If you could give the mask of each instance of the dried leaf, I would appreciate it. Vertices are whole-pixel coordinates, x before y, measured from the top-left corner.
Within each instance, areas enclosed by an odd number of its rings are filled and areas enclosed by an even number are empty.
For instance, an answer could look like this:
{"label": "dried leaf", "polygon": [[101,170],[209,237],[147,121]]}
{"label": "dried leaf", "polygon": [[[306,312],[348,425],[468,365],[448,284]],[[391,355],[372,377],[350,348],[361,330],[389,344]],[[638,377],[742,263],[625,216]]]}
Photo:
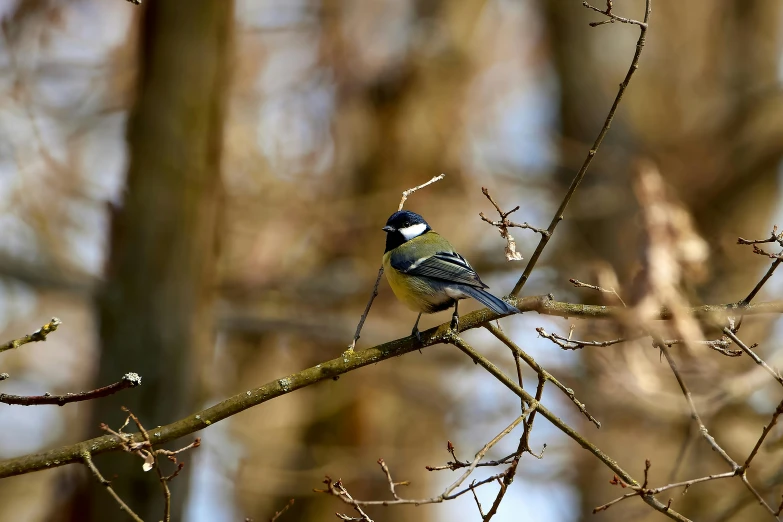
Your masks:
{"label": "dried leaf", "polygon": [[155,459],[152,453],[150,452],[144,452],[145,456],[144,459],[145,461],[142,467],[143,471],[147,472],[154,468]]}
{"label": "dried leaf", "polygon": [[508,261],[518,261],[523,259],[522,255],[516,249],[516,245],[515,241],[513,237],[510,233],[506,233],[507,244],[505,248],[505,256]]}

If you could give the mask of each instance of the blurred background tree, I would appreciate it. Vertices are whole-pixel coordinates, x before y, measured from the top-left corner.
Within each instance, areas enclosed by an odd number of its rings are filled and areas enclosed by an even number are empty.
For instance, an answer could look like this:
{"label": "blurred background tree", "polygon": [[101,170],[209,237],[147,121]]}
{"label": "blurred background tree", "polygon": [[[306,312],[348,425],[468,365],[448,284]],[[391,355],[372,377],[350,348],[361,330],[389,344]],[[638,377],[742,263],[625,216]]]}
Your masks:
{"label": "blurred background tree", "polygon": [[[505,262],[502,241],[476,214],[491,211],[479,188],[486,185],[506,209],[521,204],[518,220],[544,226],[597,132],[632,54],[637,30],[623,25],[586,26],[599,18],[575,1],[485,0],[344,0],[149,2],[137,7],[120,0],[13,0],[1,4],[0,91],[0,334],[7,338],[56,314],[65,326],[51,342],[3,356],[4,393],[65,392],[115,380],[129,370],[142,374],[143,387],[93,404],[29,410],[0,405],[0,457],[10,457],[99,434],[97,423],[121,424],[120,403],[130,406],[149,427],[341,353],[348,344],[379,265],[384,239],[379,229],[405,189],[444,171],[448,178],[408,202],[456,245],[497,293],[508,292],[523,266]],[[762,259],[732,245],[738,235],[763,237],[781,213],[779,189],[781,16],[776,2],[727,0],[688,3],[657,0],[645,56],[606,142],[526,291],[584,303],[599,297],[569,288],[568,277],[596,281],[596,273],[616,273],[621,288],[628,290],[638,268],[640,228],[630,190],[634,158],[654,159],[712,247],[710,277],[689,290],[694,302],[725,302],[744,298],[765,267]],[[447,438],[465,459],[508,422],[519,403],[450,347],[441,345],[282,397],[203,431],[204,446],[187,457],[187,474],[174,481],[177,520],[266,520],[292,497],[298,501],[285,516],[301,521],[329,519],[335,500],[312,494],[326,473],[342,478],[356,496],[382,498],[388,488],[374,461],[383,456],[399,480],[412,480],[409,496],[427,496],[452,479],[422,469],[447,460]],[[564,353],[535,334],[536,325],[567,332],[569,321],[527,315],[503,322],[513,338],[571,386],[603,423],[601,431],[579,426],[628,470],[641,470],[645,457],[653,460],[653,479],[665,482],[690,430],[676,383],[648,346]],[[609,474],[544,423],[537,424],[532,443],[549,445],[544,461],[527,461],[495,520],[576,521],[614,496]],[[739,454],[746,452],[777,400],[751,364],[695,352],[684,364],[718,434]],[[115,509],[81,470],[72,467],[5,480],[0,496],[0,520],[102,520]],[[160,486],[131,456],[114,454],[99,463],[126,500],[150,521],[159,518]],[[358,348],[406,335],[414,319],[383,284]],[[374,520],[461,520],[478,515],[469,496],[440,506],[374,510]],[[708,518],[749,495],[740,486],[724,484],[695,488],[681,501]],[[677,479],[723,468],[697,440],[688,446]],[[660,515],[628,503],[597,516],[620,521]],[[466,337],[513,371],[511,358],[479,331]],[[757,320],[743,326],[761,343],[780,328],[777,321]],[[577,426],[581,421],[568,403],[547,394],[544,401]],[[641,0],[616,3],[622,15],[641,17]],[[528,258],[538,237],[519,233],[520,251]],[[594,325],[578,324],[581,337],[611,334]],[[773,452],[759,472],[769,476],[780,465]],[[731,521],[760,517],[751,503]],[[425,328],[449,319],[445,315],[422,319]],[[781,355],[762,343],[771,364]],[[495,456],[515,450],[510,439]]]}

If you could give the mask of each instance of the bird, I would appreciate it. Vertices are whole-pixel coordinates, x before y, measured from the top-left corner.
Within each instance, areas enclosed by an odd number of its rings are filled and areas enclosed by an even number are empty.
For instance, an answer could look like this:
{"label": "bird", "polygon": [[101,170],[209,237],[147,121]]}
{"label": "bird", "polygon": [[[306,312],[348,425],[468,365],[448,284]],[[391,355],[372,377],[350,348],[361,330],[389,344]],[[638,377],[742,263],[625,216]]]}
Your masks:
{"label": "bird", "polygon": [[459,324],[458,304],[461,299],[474,298],[497,314],[506,315],[521,313],[518,309],[486,291],[489,287],[481,281],[479,276],[464,257],[457,252],[448,240],[434,231],[420,214],[402,209],[392,214],[382,229],[386,234],[385,251],[383,257],[383,267],[386,278],[396,297],[409,308],[419,313],[410,335],[421,341],[418,323],[423,313],[431,314],[455,307],[450,325],[452,330],[458,330]]}

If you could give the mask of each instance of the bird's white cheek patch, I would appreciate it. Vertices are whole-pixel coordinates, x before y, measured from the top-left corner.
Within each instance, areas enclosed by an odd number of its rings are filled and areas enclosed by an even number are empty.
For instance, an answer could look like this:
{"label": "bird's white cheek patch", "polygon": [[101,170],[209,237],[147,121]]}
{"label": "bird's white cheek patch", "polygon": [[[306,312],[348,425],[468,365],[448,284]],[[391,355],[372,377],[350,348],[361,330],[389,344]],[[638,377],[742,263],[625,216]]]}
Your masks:
{"label": "bird's white cheek patch", "polygon": [[404,236],[406,240],[412,239],[424,233],[427,227],[425,224],[419,223],[421,224],[415,224],[408,227],[402,228],[398,231]]}

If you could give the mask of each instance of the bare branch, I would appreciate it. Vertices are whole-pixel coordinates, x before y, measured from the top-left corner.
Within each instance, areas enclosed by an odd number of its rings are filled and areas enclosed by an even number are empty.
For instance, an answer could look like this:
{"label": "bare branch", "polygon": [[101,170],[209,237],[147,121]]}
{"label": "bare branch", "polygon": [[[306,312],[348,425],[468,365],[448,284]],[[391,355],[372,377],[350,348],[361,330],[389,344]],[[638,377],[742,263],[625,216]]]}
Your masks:
{"label": "bare branch", "polygon": [[141,385],[141,377],[137,374],[132,372],[123,376],[121,380],[113,384],[90,391],[75,393],[70,393],[63,395],[56,395],[46,394],[38,396],[23,396],[7,394],[0,394],[0,403],[12,405],[32,406],[35,405],[57,405],[62,406],[69,403],[85,401],[105,397],[113,394],[125,389],[135,387]]}
{"label": "bare branch", "polygon": [[725,327],[722,332],[727,336],[740,348],[753,359],[755,363],[761,366],[783,386],[783,376],[776,370],[772,368],[753,351],[752,347],[748,347],[745,343],[741,341],[729,327]]}
{"label": "bare branch", "polygon": [[476,487],[475,479],[471,484],[471,491],[480,514],[483,520],[487,520],[484,514],[483,509],[475,491],[475,485]]}
{"label": "bare branch", "polygon": [[738,236],[737,244],[744,245],[753,245],[769,243],[777,243],[783,248],[783,232],[778,233],[778,228],[776,224],[772,229],[770,237],[766,239],[754,240],[748,240]]}
{"label": "bare branch", "polygon": [[709,433],[702,421],[696,409],[692,396],[685,383],[674,360],[673,360],[667,346],[658,341],[654,341],[654,345],[659,348],[669,364],[675,377],[688,404],[691,414],[692,419],[697,423],[701,434],[714,450],[731,466],[734,471],[737,471],[740,467],[722,448]]}
{"label": "bare branch", "polygon": [[327,476],[324,481],[327,486],[327,490],[313,490],[317,492],[326,492],[338,497],[345,502],[353,506],[356,511],[360,514],[359,518],[349,517],[336,512],[336,516],[342,520],[347,521],[354,521],[373,522],[371,518],[361,509],[361,505],[357,504],[353,498],[345,488],[340,480],[333,482],[330,477]]}
{"label": "bare branch", "polygon": [[445,178],[445,174],[443,173],[439,175],[434,177],[425,183],[415,187],[405,190],[402,194],[402,196],[398,207],[398,211],[401,211],[408,197],[417,191],[441,180]]}
{"label": "bare branch", "polygon": [[400,498],[396,492],[396,486],[401,485],[407,485],[411,484],[408,481],[398,482],[393,481],[388,467],[382,457],[378,462],[388,481],[390,489],[392,495],[395,500],[400,500]]}
{"label": "bare branch", "polygon": [[[764,251],[760,249],[755,245],[767,243],[776,243],[783,248],[783,232],[779,233],[777,225],[773,226],[770,238],[759,240],[749,240],[739,237],[736,243],[742,245],[753,245],[755,254],[769,255]],[[761,279],[745,299],[741,303],[747,304],[753,299],[772,275],[783,260],[778,255],[773,257],[774,260],[766,274]]]}
{"label": "bare branch", "polygon": [[738,474],[732,471],[719,474],[715,474],[670,484],[663,486],[649,489],[645,487],[640,488],[622,483],[624,487],[629,487],[635,491],[625,494],[603,505],[593,509],[594,514],[607,509],[613,505],[625,499],[644,494],[658,494],[665,491],[676,488],[684,487],[686,491],[692,485],[709,481],[734,477]]}
{"label": "bare branch", "polygon": [[753,245],[753,252],[756,254],[768,257],[775,260],[783,260],[783,253],[776,254],[768,252],[760,248],[756,245]]}
{"label": "bare branch", "polygon": [[106,490],[115,500],[118,503],[120,510],[125,512],[136,522],[144,522],[118,495],[111,486],[111,482],[104,478],[93,462],[91,454],[88,452],[84,452],[82,456],[83,462],[93,474],[100,484],[104,486]]}
{"label": "bare branch", "polygon": [[[586,347],[605,347],[642,338],[650,334],[640,333],[638,336],[626,338],[620,338],[604,341],[594,341],[578,340],[567,338],[557,334],[549,334],[541,326],[535,329],[540,337],[548,339],[564,350],[577,350]],[[741,356],[743,351],[727,349],[730,344],[728,337],[724,336],[722,339],[710,340],[694,340],[676,339],[662,340],[661,342],[668,346],[684,344],[699,344],[704,345],[727,356],[732,357]]]}
{"label": "bare branch", "polygon": [[500,218],[498,221],[493,221],[488,218],[481,211],[479,214],[480,218],[487,223],[497,228],[502,238],[506,239],[506,243],[505,253],[507,260],[511,261],[522,260],[522,256],[517,250],[515,239],[510,233],[508,229],[514,227],[532,230],[544,236],[550,234],[546,230],[530,226],[527,222],[520,224],[509,220],[508,216],[521,208],[517,206],[510,211],[504,212],[494,200],[486,187],[482,187],[482,192],[495,208]]}
{"label": "bare branch", "polygon": [[594,27],[608,23],[618,22],[636,25],[640,26],[645,31],[647,27],[646,18],[645,16],[645,22],[643,22],[615,15],[611,11],[611,1],[607,2],[607,10],[602,10],[587,3],[588,2],[583,1],[582,5],[587,8],[602,14],[608,18],[606,21],[589,23],[589,26]]}
{"label": "bare branch", "polygon": [[18,348],[26,344],[34,342],[42,342],[46,341],[47,335],[56,330],[62,323],[60,319],[53,317],[50,321],[34,332],[18,339],[12,340],[0,345],[0,352]]}
{"label": "bare branch", "polygon": [[613,288],[605,288],[595,285],[585,283],[573,278],[568,280],[576,287],[587,288],[595,290],[604,293],[613,294],[619,301],[623,306],[623,308],[627,306],[617,291]]}
{"label": "bare branch", "polygon": [[372,293],[365,307],[365,309],[361,316],[355,332],[354,338],[348,348],[349,353],[353,351],[360,337],[361,331],[368,315],[373,302],[378,294],[378,289],[384,270],[383,266],[381,266],[378,271],[378,275],[374,284]]}
{"label": "bare branch", "polygon": [[[519,442],[518,448],[514,455],[513,460],[502,480],[498,480],[500,488],[490,509],[484,517],[482,522],[489,522],[496,513],[506,493],[516,474],[522,454],[526,452],[539,459],[543,458],[543,453],[546,448],[545,443],[540,455],[535,454],[529,447],[529,437],[533,427],[533,422],[535,418],[535,414],[537,410],[533,410],[524,423],[524,430]],[[546,381],[545,377],[539,374],[539,377],[535,400],[540,403]],[[519,361],[519,357],[514,358]],[[521,381],[520,382],[520,388],[522,388]],[[522,402],[524,408],[524,400]]]}
{"label": "bare branch", "polygon": [[[747,479],[744,468],[735,462],[710,434],[701,419],[697,411],[690,392],[687,387],[667,347],[654,338],[654,345],[659,348],[669,364],[682,391],[685,397],[691,412],[692,419],[698,424],[699,430],[702,436],[708,443],[723,459],[732,469],[732,474],[739,476],[747,488],[777,521],[779,519],[775,511],[752,486]],[[762,434],[762,441],[766,435]]]}
{"label": "bare branch", "polygon": [[559,389],[566,394],[588,420],[600,428],[601,426],[600,422],[593,417],[586,409],[585,405],[576,398],[573,390],[565,386],[547,371],[540,366],[534,359],[515,344],[511,339],[498,329],[490,324],[488,324],[484,327],[508,347],[531,367],[542,378],[553,383]]}
{"label": "bare branch", "polygon": [[[560,221],[564,218],[565,211],[572,197],[585,175],[609,129],[621,100],[634,74],[639,66],[640,57],[646,41],[647,26],[651,11],[651,0],[645,0],[645,12],[643,22],[639,22],[640,32],[635,52],[628,70],[608,113],[604,123],[586,157],[580,169],[573,179],[547,230],[548,234],[543,236],[511,293],[512,296],[517,296],[528,280],[532,271]],[[604,14],[610,18],[614,16],[607,5],[607,10]]]}
{"label": "bare branch", "polygon": [[[394,357],[443,342],[450,333],[450,323],[445,323],[423,332],[421,345],[410,336],[385,343],[351,354],[344,354],[336,358],[267,383],[258,388],[242,392],[226,399],[211,407],[159,428],[150,437],[155,446],[201,430],[219,421],[252,407],[297,390]],[[110,434],[43,452],[0,461],[0,478],[48,469],[81,461],[82,451],[88,451],[93,455],[123,450],[123,442]],[[615,318],[624,311],[619,307],[585,305],[557,302],[550,296],[532,296],[519,299],[511,299],[510,303],[522,311],[534,311],[542,314],[564,317],[588,317],[602,319]],[[688,309],[689,313],[702,320],[711,321],[724,321],[727,315],[737,316],[776,313],[783,313],[783,301],[743,305],[739,304],[707,305]],[[460,317],[459,332],[480,327],[500,317],[485,308]],[[671,319],[671,313],[665,309],[661,309],[658,318],[664,320]],[[143,440],[139,433],[132,436],[134,443]]]}
{"label": "bare branch", "polygon": [[[528,393],[511,380],[496,366],[473,348],[457,335],[451,334],[446,340],[457,347],[472,359],[476,364],[480,365],[510,390],[530,404],[536,404],[536,410],[556,427],[596,457],[619,476],[625,483],[640,486],[637,482],[611,458],[538,402]],[[689,519],[662,503],[652,494],[645,494],[640,497],[650,506],[672,519],[682,522],[689,521]]]}
{"label": "bare branch", "polygon": [[765,426],[760,437],[746,460],[742,467],[744,473],[750,466],[751,462],[756,455],[768,434],[776,424],[779,417],[783,412],[783,399],[778,405],[768,425]]}
{"label": "bare branch", "polygon": [[[163,491],[164,499],[164,507],[163,522],[171,522],[171,493],[168,482],[178,476],[186,464],[177,461],[176,455],[187,450],[199,447],[201,442],[199,438],[195,439],[192,443],[178,450],[153,449],[153,443],[148,432],[144,427],[136,415],[131,412],[127,407],[120,408],[129,414],[122,426],[116,431],[105,424],[101,424],[100,428],[118,438],[124,451],[138,455],[144,462],[142,469],[146,472],[154,468]],[[165,456],[177,466],[170,475],[163,475],[158,459],[160,455]],[[135,441],[133,436],[122,432],[132,419],[141,434],[141,441]]]}
{"label": "bare branch", "polygon": [[565,350],[577,350],[587,346],[605,347],[625,342],[629,339],[623,338],[618,338],[613,340],[601,341],[588,341],[574,340],[563,337],[557,334],[549,334],[541,327],[537,327],[536,330],[540,337],[548,339]]}
{"label": "bare branch", "polygon": [[276,511],[273,517],[271,518],[269,522],[274,522],[280,518],[288,509],[294,505],[295,501],[295,499],[291,499],[280,511]]}

